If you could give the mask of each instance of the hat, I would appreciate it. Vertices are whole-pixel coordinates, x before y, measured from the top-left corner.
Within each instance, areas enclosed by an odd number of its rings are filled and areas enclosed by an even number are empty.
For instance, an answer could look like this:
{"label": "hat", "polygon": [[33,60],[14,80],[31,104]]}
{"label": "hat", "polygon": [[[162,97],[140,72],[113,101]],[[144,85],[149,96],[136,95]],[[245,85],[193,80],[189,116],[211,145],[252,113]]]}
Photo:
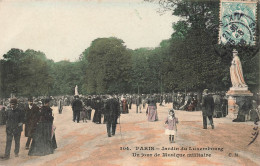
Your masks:
{"label": "hat", "polygon": [[51,99],[47,98],[45,99],[44,100],[44,104],[49,103],[51,101],[49,100]]}
{"label": "hat", "polygon": [[18,102],[16,98],[12,98],[10,101],[10,104],[17,104],[17,102]]}
{"label": "hat", "polygon": [[203,92],[205,94],[209,93],[208,92],[208,89],[204,89]]}
{"label": "hat", "polygon": [[31,96],[30,98],[29,96],[28,101],[33,102],[33,98]]}
{"label": "hat", "polygon": [[174,109],[170,109],[169,108],[168,113],[173,112],[173,114],[175,114],[174,111]]}

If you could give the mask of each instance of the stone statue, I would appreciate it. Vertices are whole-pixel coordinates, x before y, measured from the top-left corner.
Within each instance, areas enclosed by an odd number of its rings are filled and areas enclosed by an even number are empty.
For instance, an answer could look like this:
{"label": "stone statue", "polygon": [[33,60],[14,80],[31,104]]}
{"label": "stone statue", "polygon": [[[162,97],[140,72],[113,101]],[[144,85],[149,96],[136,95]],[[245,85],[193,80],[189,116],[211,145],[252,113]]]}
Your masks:
{"label": "stone statue", "polygon": [[246,110],[250,110],[249,106],[252,99],[253,93],[252,93],[248,90],[248,86],[246,84],[244,80],[241,62],[238,56],[238,53],[234,48],[233,53],[233,59],[231,63],[230,70],[230,75],[232,84],[232,88],[231,86],[230,89],[226,94],[228,98],[228,115],[227,117],[234,119],[233,122],[244,121],[245,121],[245,117],[249,114]]}
{"label": "stone statue", "polygon": [[231,79],[232,85],[232,87],[236,88],[240,88],[247,87],[247,86],[244,80],[242,68],[241,62],[237,54],[239,53],[234,49],[233,52],[233,59],[231,63],[230,72]]}
{"label": "stone statue", "polygon": [[78,90],[78,86],[76,84],[75,91],[75,96],[78,96],[79,95]]}

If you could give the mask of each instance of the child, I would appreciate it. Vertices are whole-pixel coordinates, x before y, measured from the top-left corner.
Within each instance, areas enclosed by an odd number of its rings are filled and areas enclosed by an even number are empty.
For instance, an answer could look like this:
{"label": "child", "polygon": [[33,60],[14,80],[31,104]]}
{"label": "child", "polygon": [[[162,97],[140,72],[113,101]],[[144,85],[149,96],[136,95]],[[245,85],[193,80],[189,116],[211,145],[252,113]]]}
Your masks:
{"label": "child", "polygon": [[87,115],[86,111],[87,111],[84,107],[82,111],[80,111],[80,119],[84,121],[82,122],[86,122],[87,124]]}
{"label": "child", "polygon": [[165,130],[165,134],[168,135],[169,135],[169,139],[170,143],[174,143],[174,134],[175,136],[177,132],[177,128],[178,118],[175,117],[175,114],[173,109],[171,109],[170,108],[169,113],[165,122],[165,124],[168,124]]}

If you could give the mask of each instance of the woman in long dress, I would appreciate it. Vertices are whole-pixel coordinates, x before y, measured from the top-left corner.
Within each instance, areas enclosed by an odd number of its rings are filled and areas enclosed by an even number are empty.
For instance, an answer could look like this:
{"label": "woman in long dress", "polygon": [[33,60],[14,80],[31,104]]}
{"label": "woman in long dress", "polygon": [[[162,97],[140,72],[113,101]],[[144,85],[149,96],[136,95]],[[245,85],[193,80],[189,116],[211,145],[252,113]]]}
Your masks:
{"label": "woman in long dress", "polygon": [[33,139],[31,147],[30,147],[28,155],[33,156],[42,156],[50,154],[52,154],[57,147],[54,131],[53,122],[54,118],[52,114],[52,110],[49,106],[50,99],[46,99],[44,103],[44,106],[41,107],[39,115],[39,120],[36,129],[35,133],[33,135]]}
{"label": "woman in long dress", "polygon": [[121,100],[122,108],[122,113],[125,114],[129,113],[128,108],[128,104],[126,99],[124,97],[122,101]]}
{"label": "woman in long dress", "polygon": [[147,109],[146,114],[148,117],[148,121],[152,122],[154,121],[158,121],[157,107],[155,102],[154,100],[150,100],[150,103],[149,101]]}

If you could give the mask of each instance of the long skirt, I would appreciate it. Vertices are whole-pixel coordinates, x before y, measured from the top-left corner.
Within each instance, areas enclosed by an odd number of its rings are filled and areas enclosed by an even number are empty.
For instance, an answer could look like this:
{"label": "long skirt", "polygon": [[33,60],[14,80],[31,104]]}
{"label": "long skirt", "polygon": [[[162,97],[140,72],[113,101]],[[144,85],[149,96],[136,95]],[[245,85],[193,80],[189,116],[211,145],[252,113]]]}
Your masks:
{"label": "long skirt", "polygon": [[32,138],[33,138],[32,142],[28,155],[33,156],[42,156],[50,154],[52,154],[57,147],[55,136],[54,134],[52,137],[52,123],[44,123],[42,122],[37,125],[35,133],[34,133]]}
{"label": "long skirt", "polygon": [[96,123],[100,124],[101,122],[101,111],[97,110],[95,110],[94,117],[93,118],[93,122]]}
{"label": "long skirt", "polygon": [[156,107],[154,106],[148,106],[147,110],[148,108],[147,112],[149,113],[147,113],[148,117],[148,121],[151,121],[149,122],[153,121],[157,121],[158,120],[158,116]]}
{"label": "long skirt", "polygon": [[129,113],[128,109],[127,104],[123,104],[122,109],[122,113],[125,114]]}

